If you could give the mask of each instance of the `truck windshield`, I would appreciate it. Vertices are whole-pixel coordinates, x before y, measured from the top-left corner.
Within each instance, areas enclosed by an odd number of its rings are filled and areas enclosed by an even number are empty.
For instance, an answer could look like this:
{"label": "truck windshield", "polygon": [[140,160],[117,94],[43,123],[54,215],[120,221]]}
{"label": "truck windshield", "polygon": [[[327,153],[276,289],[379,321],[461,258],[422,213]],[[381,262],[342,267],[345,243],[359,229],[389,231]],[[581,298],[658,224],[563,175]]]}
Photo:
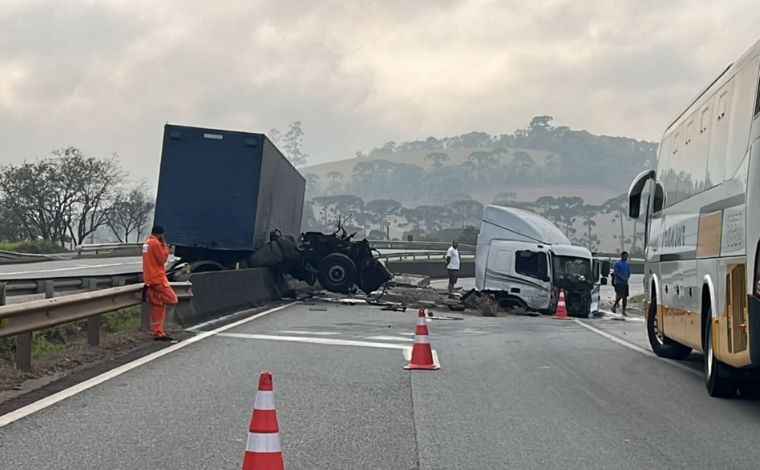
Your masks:
{"label": "truck windshield", "polygon": [[591,263],[590,259],[562,256],[555,256],[553,259],[553,265],[555,276],[558,278],[564,277],[577,278],[583,278],[582,280],[592,280]]}

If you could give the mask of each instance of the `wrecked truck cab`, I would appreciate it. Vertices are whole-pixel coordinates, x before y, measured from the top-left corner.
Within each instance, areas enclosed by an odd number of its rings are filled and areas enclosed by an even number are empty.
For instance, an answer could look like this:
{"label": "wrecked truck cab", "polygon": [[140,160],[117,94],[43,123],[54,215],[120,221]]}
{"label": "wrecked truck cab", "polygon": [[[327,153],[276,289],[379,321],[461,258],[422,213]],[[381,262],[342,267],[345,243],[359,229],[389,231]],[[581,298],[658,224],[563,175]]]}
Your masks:
{"label": "wrecked truck cab", "polygon": [[355,241],[340,228],[331,235],[318,232],[307,232],[301,235],[297,242],[291,237],[286,237],[273,233],[269,242],[251,257],[250,262],[252,266],[272,268],[312,285],[318,281],[323,288],[333,293],[349,293],[356,287],[367,294],[374,292],[391,279],[392,275],[379,260],[375,258],[367,240]]}

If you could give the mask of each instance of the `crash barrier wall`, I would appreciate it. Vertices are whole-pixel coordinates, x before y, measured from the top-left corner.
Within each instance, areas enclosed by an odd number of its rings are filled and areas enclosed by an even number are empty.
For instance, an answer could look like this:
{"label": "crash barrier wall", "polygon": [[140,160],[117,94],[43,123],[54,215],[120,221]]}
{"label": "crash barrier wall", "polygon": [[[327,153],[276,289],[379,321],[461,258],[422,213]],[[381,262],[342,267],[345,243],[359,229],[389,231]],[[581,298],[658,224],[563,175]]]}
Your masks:
{"label": "crash barrier wall", "polygon": [[[403,261],[396,261],[390,260],[386,262],[386,266],[393,274],[412,274],[430,277],[431,278],[448,278],[447,264],[441,260],[435,260],[429,261],[425,260]],[[474,260],[462,260],[459,275],[460,278],[475,277],[475,265]]]}
{"label": "crash barrier wall", "polygon": [[[419,259],[409,260],[388,259],[385,263],[387,268],[394,274],[411,274],[427,276],[433,278],[445,278],[449,276],[446,267],[446,263],[441,260],[424,260]],[[473,259],[462,258],[459,278],[471,277],[475,277],[475,263]],[[630,264],[632,274],[644,274],[644,264],[643,260],[632,260]]]}
{"label": "crash barrier wall", "polygon": [[[64,297],[28,302],[21,304],[0,307],[0,337],[16,336],[15,364],[17,368],[26,371],[31,370],[32,336],[33,331],[45,330],[63,324],[86,320],[88,344],[92,346],[98,346],[100,342],[100,315],[138,305],[142,303],[142,285],[131,285],[72,295]],[[191,283],[171,283],[180,301],[179,308],[193,296]],[[143,304],[141,323],[143,330],[147,330],[149,323],[147,316],[150,309]]]}
{"label": "crash barrier wall", "polygon": [[281,291],[282,286],[278,286],[270,270],[266,268],[248,269],[191,274],[189,280],[193,287],[193,296],[191,301],[177,307],[174,311],[174,320],[184,327],[208,319],[244,309],[258,307],[282,298]]}

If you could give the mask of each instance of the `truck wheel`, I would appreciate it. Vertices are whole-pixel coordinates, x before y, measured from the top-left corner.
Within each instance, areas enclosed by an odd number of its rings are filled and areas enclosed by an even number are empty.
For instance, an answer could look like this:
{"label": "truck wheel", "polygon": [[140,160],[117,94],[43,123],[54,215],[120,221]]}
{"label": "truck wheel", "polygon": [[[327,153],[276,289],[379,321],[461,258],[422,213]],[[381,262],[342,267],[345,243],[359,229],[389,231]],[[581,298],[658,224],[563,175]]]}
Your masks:
{"label": "truck wheel", "polygon": [[318,279],[321,286],[329,291],[339,293],[346,293],[354,286],[357,277],[356,272],[357,272],[355,264],[348,256],[338,253],[333,253],[324,257],[319,264],[318,272],[319,270]]}
{"label": "truck wheel", "polygon": [[647,330],[649,341],[653,351],[657,356],[670,359],[684,359],[691,353],[692,349],[665,337],[660,331],[657,324],[657,306],[655,301],[651,301],[647,315]]}
{"label": "truck wheel", "polygon": [[[715,357],[712,342],[711,321],[705,330],[705,347],[704,362],[705,384],[708,392],[711,396],[724,398],[735,397],[737,390],[737,382],[730,374],[729,366],[720,362]],[[711,319],[711,312],[707,311],[708,319]]]}

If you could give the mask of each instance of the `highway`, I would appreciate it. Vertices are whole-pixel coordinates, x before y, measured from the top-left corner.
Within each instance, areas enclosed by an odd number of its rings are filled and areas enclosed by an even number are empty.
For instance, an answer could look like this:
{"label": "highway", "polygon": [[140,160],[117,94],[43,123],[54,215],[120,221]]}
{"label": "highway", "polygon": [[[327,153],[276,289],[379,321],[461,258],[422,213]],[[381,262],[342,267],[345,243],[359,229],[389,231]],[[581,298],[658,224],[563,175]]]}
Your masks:
{"label": "highway", "polygon": [[752,438],[760,433],[760,402],[740,399],[726,400],[709,398],[702,383],[700,356],[677,364],[651,356],[641,321],[620,322],[608,319],[567,321],[517,316],[486,318],[457,313],[459,320],[430,320],[431,341],[443,367],[437,371],[404,371],[403,347],[410,345],[416,314],[381,311],[379,307],[300,303],[264,314],[170,347],[165,354],[84,390],[74,389],[71,397],[0,427],[0,469],[87,468],[239,469],[259,371],[270,370],[274,374],[276,402],[287,469],[528,469],[757,468],[760,450]]}

